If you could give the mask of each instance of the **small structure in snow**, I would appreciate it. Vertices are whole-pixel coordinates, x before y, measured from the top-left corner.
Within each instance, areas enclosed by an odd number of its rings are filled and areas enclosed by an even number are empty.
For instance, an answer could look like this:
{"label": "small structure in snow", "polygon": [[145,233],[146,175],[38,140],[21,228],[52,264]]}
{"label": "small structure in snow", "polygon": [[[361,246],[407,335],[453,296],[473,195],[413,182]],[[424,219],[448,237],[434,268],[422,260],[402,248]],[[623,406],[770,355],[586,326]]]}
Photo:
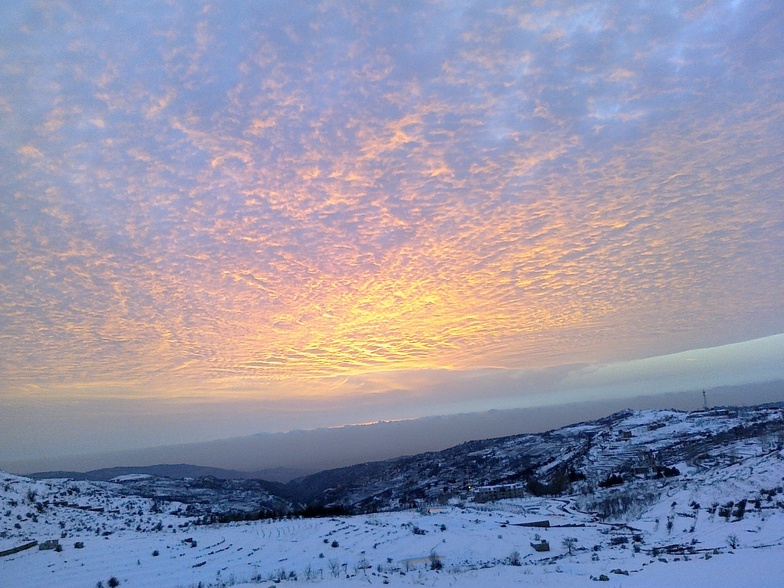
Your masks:
{"label": "small structure in snow", "polygon": [[550,552],[550,547],[549,542],[543,539],[536,543],[530,543],[531,547],[538,552]]}
{"label": "small structure in snow", "polygon": [[39,550],[56,550],[59,545],[59,540],[55,539],[51,539],[43,542],[39,544]]}
{"label": "small structure in snow", "polygon": [[542,520],[520,523],[514,525],[516,526],[526,527],[545,528],[549,528],[550,524],[549,520],[545,519],[546,520]]}
{"label": "small structure in snow", "polygon": [[424,506],[419,509],[420,514],[424,515],[439,514],[449,512],[449,508],[443,507],[432,507]]}
{"label": "small structure in snow", "polygon": [[435,562],[441,564],[443,560],[442,556],[436,554],[432,554],[425,557],[416,557],[408,558],[400,560],[400,563],[407,569],[412,569],[418,566],[427,565],[431,565]]}
{"label": "small structure in snow", "polygon": [[34,540],[19,546],[12,548],[6,550],[0,551],[0,558],[8,555],[12,555],[19,552],[29,549],[38,545],[38,541]]}

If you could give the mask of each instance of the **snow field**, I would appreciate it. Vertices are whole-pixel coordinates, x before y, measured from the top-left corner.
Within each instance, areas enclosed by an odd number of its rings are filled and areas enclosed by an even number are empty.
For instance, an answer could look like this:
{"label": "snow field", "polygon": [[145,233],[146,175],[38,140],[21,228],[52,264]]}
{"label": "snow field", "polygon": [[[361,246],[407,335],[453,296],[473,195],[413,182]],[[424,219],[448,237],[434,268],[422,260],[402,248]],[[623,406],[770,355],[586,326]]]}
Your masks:
{"label": "snow field", "polygon": [[[338,518],[264,521],[151,532],[119,531],[107,537],[69,537],[62,552],[30,550],[0,560],[0,585],[4,588],[92,586],[115,575],[124,586],[188,587],[192,586],[273,585],[282,577],[285,584],[313,583],[324,586],[399,585],[467,586],[498,585],[584,586],[594,577],[606,574],[610,586],[647,586],[666,578],[706,574],[713,578],[711,586],[780,586],[784,571],[784,516],[773,512],[764,520],[753,512],[737,523],[698,518],[698,529],[689,534],[686,526],[692,519],[670,514],[680,509],[663,500],[641,518],[638,530],[590,521],[568,501],[525,499],[500,502],[497,510],[451,508],[428,515],[413,511]],[[694,538],[700,551],[693,555],[650,554],[651,547],[690,542]],[[553,525],[587,525],[570,527],[530,528],[516,525],[540,519],[544,514]],[[529,545],[539,537],[550,541],[551,552],[537,553]],[[730,532],[739,536],[739,547],[731,554],[725,539]],[[568,537],[576,538],[575,553],[569,556],[562,540]],[[734,571],[734,584],[723,570],[730,561],[743,567]],[[667,516],[677,516],[677,524],[669,532],[664,522]],[[444,568],[432,570],[431,553],[438,556]],[[640,552],[634,552],[634,534],[643,537]],[[513,552],[519,552],[520,566],[509,565]],[[73,549],[74,541],[84,541],[85,549]],[[753,571],[756,583],[743,583]],[[679,491],[672,496],[676,501],[687,496]],[[625,570],[629,575],[613,574],[611,570]],[[530,515],[506,512],[523,509]]]}

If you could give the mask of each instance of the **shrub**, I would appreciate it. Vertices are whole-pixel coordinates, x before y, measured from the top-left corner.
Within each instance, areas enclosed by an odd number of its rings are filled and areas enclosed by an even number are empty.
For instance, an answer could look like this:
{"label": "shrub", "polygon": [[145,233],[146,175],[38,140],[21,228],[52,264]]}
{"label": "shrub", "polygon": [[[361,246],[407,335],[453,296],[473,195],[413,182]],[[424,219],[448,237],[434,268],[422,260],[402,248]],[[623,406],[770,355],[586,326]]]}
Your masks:
{"label": "shrub", "polygon": [[120,582],[116,577],[112,576],[108,581],[107,584],[109,588],[117,588],[120,584]]}
{"label": "shrub", "polygon": [[734,516],[739,520],[743,519],[744,517],[747,503],[747,499],[741,499],[737,504],[734,512]]}
{"label": "shrub", "polygon": [[621,485],[625,482],[620,475],[616,474],[612,474],[598,484],[600,487],[605,488]]}
{"label": "shrub", "polygon": [[153,551],[152,554],[153,557],[156,557],[160,555],[159,550],[158,551],[157,549]]}
{"label": "shrub", "polygon": [[673,467],[668,467],[665,466],[661,467],[656,467],[656,477],[658,478],[679,476],[680,472],[677,468]]}
{"label": "shrub", "polygon": [[509,559],[509,564],[513,566],[520,566],[521,564],[521,559],[519,551],[515,550],[510,554]]}
{"label": "shrub", "polygon": [[614,546],[626,544],[628,543],[628,537],[624,536],[616,536],[611,538],[610,543]]}
{"label": "shrub", "polygon": [[732,509],[734,505],[734,501],[729,501],[724,505],[720,507],[718,512],[720,517],[724,518],[728,521],[732,513]]}
{"label": "shrub", "polygon": [[333,548],[335,548],[339,547],[339,544],[337,540],[333,540],[331,544],[332,549]]}
{"label": "shrub", "polygon": [[737,535],[733,534],[732,534],[727,537],[727,543],[731,549],[735,549],[739,546],[739,541]]}

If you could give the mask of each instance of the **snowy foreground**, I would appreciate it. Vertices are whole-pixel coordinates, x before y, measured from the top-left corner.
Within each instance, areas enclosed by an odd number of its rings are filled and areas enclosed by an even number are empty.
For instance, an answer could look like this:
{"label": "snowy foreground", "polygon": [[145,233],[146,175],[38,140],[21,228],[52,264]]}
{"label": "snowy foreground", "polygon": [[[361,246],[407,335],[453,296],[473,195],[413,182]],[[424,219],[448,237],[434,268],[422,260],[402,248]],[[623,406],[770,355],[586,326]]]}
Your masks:
{"label": "snowy foreground", "polygon": [[[113,495],[109,484],[55,480],[36,481],[0,472],[1,550],[20,544],[22,531],[40,541],[60,537],[61,551],[32,549],[0,557],[0,587],[7,588],[43,587],[95,587],[100,580],[105,587],[113,576],[122,587],[174,587],[312,585],[325,587],[374,585],[471,586],[598,586],[784,587],[784,496],[781,492],[784,456],[780,450],[742,461],[709,479],[695,469],[675,481],[661,481],[646,488],[657,496],[624,520],[598,521],[594,515],[583,512],[585,497],[549,499],[526,497],[485,504],[468,503],[431,509],[334,518],[301,519],[195,526],[178,511],[182,505],[166,503],[163,510],[146,499]],[[714,505],[747,498],[748,505],[741,517],[723,514]],[[550,543],[550,552],[536,552],[530,544],[543,539]],[[69,505],[53,506],[55,497],[69,495]],[[548,521],[549,528],[526,527],[521,524]],[[102,504],[105,512],[86,511],[89,505]],[[44,499],[51,503],[43,509],[30,508]],[[606,499],[621,494],[618,489],[607,489]]]}

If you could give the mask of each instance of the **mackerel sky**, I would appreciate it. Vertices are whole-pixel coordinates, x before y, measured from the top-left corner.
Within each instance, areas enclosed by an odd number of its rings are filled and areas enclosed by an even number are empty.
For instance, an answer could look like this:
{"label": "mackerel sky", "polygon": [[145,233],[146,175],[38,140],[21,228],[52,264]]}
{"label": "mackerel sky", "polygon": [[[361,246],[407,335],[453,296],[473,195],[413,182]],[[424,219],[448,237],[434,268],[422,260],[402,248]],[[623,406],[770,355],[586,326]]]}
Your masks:
{"label": "mackerel sky", "polygon": [[[781,377],[784,276],[784,6],[779,0],[462,2],[439,2],[4,2],[0,8],[0,402],[8,459],[28,456],[22,446],[53,444],[60,451],[85,451],[112,438],[125,446],[277,430],[589,398],[567,392],[587,385],[596,399],[607,381],[629,393],[733,382],[678,368],[683,352],[740,343],[748,362],[732,367],[747,380]],[[640,362],[654,357],[672,378],[643,390],[634,374],[652,378]]]}

